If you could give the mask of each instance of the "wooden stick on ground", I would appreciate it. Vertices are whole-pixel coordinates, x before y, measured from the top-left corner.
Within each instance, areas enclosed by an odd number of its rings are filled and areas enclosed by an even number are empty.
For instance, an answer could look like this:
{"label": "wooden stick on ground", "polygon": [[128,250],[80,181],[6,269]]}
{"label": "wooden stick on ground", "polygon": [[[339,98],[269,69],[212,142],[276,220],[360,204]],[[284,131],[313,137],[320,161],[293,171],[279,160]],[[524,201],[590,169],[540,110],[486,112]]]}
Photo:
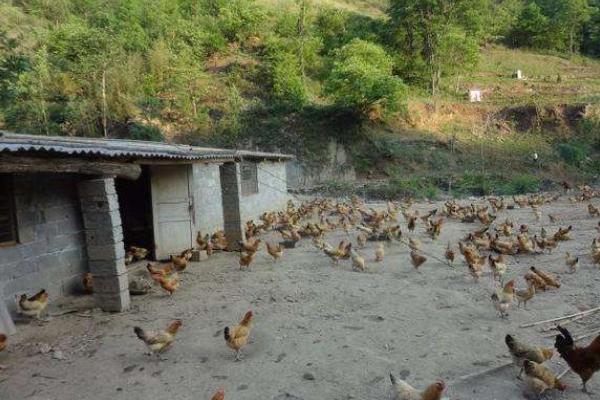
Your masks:
{"label": "wooden stick on ground", "polygon": [[526,328],[535,326],[540,325],[546,323],[554,322],[563,320],[584,315],[590,314],[595,312],[600,311],[600,307],[596,307],[596,308],[566,316],[551,319],[532,323],[519,326],[521,327],[519,328]]}
{"label": "wooden stick on ground", "polygon": [[504,364],[481,371],[461,376],[456,380],[452,382],[452,385],[459,383],[479,377],[497,372],[510,366],[514,364],[512,361]]}
{"label": "wooden stick on ground", "polygon": [[557,376],[558,381],[559,380],[570,371],[572,370],[568,367],[564,370],[564,371]]}
{"label": "wooden stick on ground", "polygon": [[[583,314],[585,315],[581,315],[574,318],[561,324],[561,326],[565,326],[571,323],[580,320],[592,314]],[[543,328],[541,332],[546,332],[557,331],[557,330],[556,326],[555,326],[548,328],[544,329]]]}

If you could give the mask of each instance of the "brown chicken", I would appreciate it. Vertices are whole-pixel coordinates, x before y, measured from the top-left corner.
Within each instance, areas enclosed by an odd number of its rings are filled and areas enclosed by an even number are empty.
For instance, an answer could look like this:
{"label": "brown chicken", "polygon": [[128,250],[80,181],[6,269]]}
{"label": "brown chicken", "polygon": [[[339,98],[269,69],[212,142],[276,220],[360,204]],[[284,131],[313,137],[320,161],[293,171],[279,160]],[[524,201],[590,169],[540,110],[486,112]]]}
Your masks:
{"label": "brown chicken", "polygon": [[456,251],[452,250],[450,243],[448,243],[445,253],[445,258],[448,262],[450,266],[452,266],[454,262],[455,258],[455,252]]}
{"label": "brown chicken", "polygon": [[546,390],[556,389],[562,391],[566,390],[566,385],[562,384],[554,373],[542,365],[530,360],[524,360],[523,367],[526,376],[524,380],[538,396],[542,395]]}
{"label": "brown chicken", "polygon": [[416,389],[406,382],[404,380],[396,378],[393,374],[390,374],[390,378],[393,392],[392,399],[395,400],[442,400],[442,395],[445,389],[445,383],[440,380],[430,385],[422,391]]}
{"label": "brown chicken", "polygon": [[383,244],[381,243],[379,243],[376,248],[375,251],[375,261],[377,262],[382,262],[385,256],[385,249]]}
{"label": "brown chicken", "polygon": [[171,255],[170,260],[174,267],[179,271],[183,271],[187,268],[188,264],[191,259],[193,254],[193,250],[192,249],[188,249],[181,253],[181,255],[177,256]]}
{"label": "brown chicken", "polygon": [[426,262],[427,258],[417,253],[417,251],[413,250],[410,254],[412,266],[417,270],[418,270],[420,266]]}
{"label": "brown chicken", "polygon": [[521,304],[523,304],[526,311],[527,309],[527,302],[531,300],[534,296],[536,292],[534,284],[530,281],[527,281],[527,289],[525,290],[519,290],[515,291],[515,296],[517,299],[518,304],[517,307],[520,308]]}
{"label": "brown chicken", "polygon": [[530,272],[529,272],[525,274],[524,278],[526,281],[531,283],[534,287],[536,291],[539,290],[546,291],[547,289],[547,285],[545,281],[538,275],[534,273]]}
{"label": "brown chicken", "polygon": [[574,273],[577,271],[577,267],[579,262],[579,258],[577,257],[572,257],[570,253],[566,251],[565,258],[565,263],[568,268],[570,273]]}
{"label": "brown chicken", "polygon": [[279,260],[283,255],[283,246],[280,244],[272,244],[269,242],[265,242],[268,254],[272,257],[275,262]]}
{"label": "brown chicken", "polygon": [[552,358],[553,354],[553,349],[541,347],[537,347],[524,344],[518,341],[511,335],[507,334],[505,337],[505,342],[516,366],[520,368],[520,372],[517,378],[522,377],[523,368],[523,364],[526,359],[540,364]]}
{"label": "brown chicken", "polygon": [[225,398],[225,394],[224,389],[220,389],[215,393],[211,399],[212,400],[224,400]]}
{"label": "brown chicken", "polygon": [[259,239],[249,239],[251,240],[243,241],[239,241],[238,244],[242,247],[242,251],[243,251],[249,254],[250,253],[254,253],[258,251],[260,244],[262,241]]}
{"label": "brown chicken", "polygon": [[82,279],[82,284],[84,292],[84,293],[88,294],[92,294],[93,292],[93,278],[92,274],[88,272],[89,273],[85,273]]}
{"label": "brown chicken", "polygon": [[134,327],[134,332],[138,338],[144,342],[153,354],[159,355],[169,349],[174,342],[176,334],[182,325],[182,320],[176,320],[167,327],[167,329],[161,332],[149,332],[137,326]]}
{"label": "brown chicken", "polygon": [[224,328],[224,337],[227,346],[236,352],[235,360],[238,361],[241,359],[241,350],[248,342],[253,316],[253,311],[248,311],[242,320],[238,325],[231,328],[227,327]]}
{"label": "brown chicken", "polygon": [[165,264],[163,267],[158,267],[155,265],[153,265],[150,263],[147,264],[147,269],[151,276],[157,275],[158,276],[166,276],[171,275],[174,271],[174,267],[172,263]]}
{"label": "brown chicken", "polygon": [[367,235],[364,233],[362,232],[357,235],[357,244],[359,248],[363,248],[366,244],[367,240]]}
{"label": "brown chicken", "polygon": [[572,370],[580,376],[583,386],[583,391],[587,393],[587,383],[592,376],[600,369],[600,336],[596,337],[587,347],[580,347],[576,346],[572,337],[569,331],[561,326],[556,326],[561,334],[556,336],[555,347],[561,357],[565,360]]}
{"label": "brown chicken", "polygon": [[173,273],[174,274],[164,276],[160,275],[151,275],[153,280],[160,285],[162,289],[169,293],[171,297],[175,291],[179,289],[179,278],[177,274]]}
{"label": "brown chicken", "polygon": [[543,279],[547,286],[555,287],[556,288],[560,288],[561,284],[555,277],[533,266],[529,268],[531,272],[538,275],[539,276]]}
{"label": "brown chicken", "polygon": [[26,294],[21,295],[18,302],[21,313],[27,316],[32,317],[39,319],[41,315],[48,305],[48,301],[49,297],[47,292],[43,288],[41,291],[29,298],[28,298]]}
{"label": "brown chicken", "polygon": [[240,270],[249,268],[254,260],[255,256],[256,253],[246,253],[242,252],[241,254],[240,252],[240,257],[239,262]]}

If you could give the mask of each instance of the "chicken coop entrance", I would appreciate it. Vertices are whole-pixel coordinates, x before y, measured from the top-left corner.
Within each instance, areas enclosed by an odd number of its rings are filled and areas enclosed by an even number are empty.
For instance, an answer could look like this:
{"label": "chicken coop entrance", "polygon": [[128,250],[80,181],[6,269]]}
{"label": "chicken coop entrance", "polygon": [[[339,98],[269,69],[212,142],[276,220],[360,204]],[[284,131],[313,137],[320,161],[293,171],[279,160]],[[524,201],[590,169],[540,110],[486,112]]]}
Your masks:
{"label": "chicken coop entrance", "polygon": [[149,168],[143,165],[141,177],[135,181],[122,179],[116,179],[116,189],[118,194],[125,248],[127,249],[131,246],[143,247],[153,252],[154,248],[152,209],[151,196],[150,177]]}

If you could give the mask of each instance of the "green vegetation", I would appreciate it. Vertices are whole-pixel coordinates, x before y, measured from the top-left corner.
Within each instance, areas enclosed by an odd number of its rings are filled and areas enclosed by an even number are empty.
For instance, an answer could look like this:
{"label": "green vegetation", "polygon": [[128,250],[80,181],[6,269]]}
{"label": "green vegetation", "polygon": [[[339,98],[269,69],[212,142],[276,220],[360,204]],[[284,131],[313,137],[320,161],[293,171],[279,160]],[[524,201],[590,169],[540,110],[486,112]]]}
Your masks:
{"label": "green vegetation", "polygon": [[[600,146],[594,136],[600,117],[588,111],[600,103],[600,35],[600,0],[279,0],[14,0],[0,2],[0,128],[26,133],[113,137],[238,147],[251,146],[294,153],[306,167],[318,169],[328,155],[322,140],[334,139],[345,146],[360,177],[373,176],[386,182],[378,188],[384,194],[434,197],[438,189],[469,193],[509,193],[535,189],[543,182],[565,178],[588,179],[598,174]],[[473,86],[483,89],[485,103],[469,105],[464,94]],[[535,151],[543,162],[533,165],[528,160]],[[512,76],[520,68],[528,79],[516,80]]]}

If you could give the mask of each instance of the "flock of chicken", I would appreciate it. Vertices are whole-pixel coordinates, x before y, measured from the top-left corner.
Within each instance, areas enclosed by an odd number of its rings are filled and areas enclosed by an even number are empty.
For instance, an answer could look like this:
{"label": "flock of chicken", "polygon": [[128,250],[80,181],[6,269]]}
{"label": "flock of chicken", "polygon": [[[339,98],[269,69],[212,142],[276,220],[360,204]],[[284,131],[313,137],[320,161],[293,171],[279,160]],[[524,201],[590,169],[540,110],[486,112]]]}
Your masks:
{"label": "flock of chicken", "polygon": [[[336,264],[343,260],[350,260],[352,268],[357,271],[366,271],[369,267],[366,257],[362,254],[368,241],[377,242],[372,260],[380,263],[385,257],[385,243],[400,243],[409,246],[411,263],[417,271],[431,258],[441,261],[454,269],[458,253],[462,255],[473,279],[478,282],[488,266],[491,278],[498,282],[498,289],[489,296],[499,316],[505,319],[511,306],[517,301],[517,308],[528,303],[538,292],[561,287],[560,281],[547,271],[532,266],[525,274],[526,289],[517,290],[515,280],[504,283],[510,257],[555,250],[562,241],[570,240],[571,226],[560,228],[552,235],[543,228],[532,236],[527,225],[522,224],[516,229],[517,224],[509,219],[496,223],[496,215],[500,210],[529,207],[538,221],[542,218],[541,206],[557,200],[560,196],[534,195],[513,197],[512,201],[497,197],[489,197],[487,205],[462,205],[454,200],[448,201],[441,207],[420,215],[418,211],[411,211],[412,204],[388,202],[386,211],[367,208],[359,198],[353,196],[349,202],[335,202],[330,199],[315,199],[296,205],[290,200],[285,211],[263,213],[258,224],[252,220],[245,223],[245,240],[238,242],[240,270],[249,270],[262,243],[261,235],[267,232],[278,232],[283,240],[279,243],[265,242],[265,249],[275,262],[283,257],[285,248],[294,248],[299,241],[310,238],[315,247]],[[551,389],[565,390],[565,386],[543,363],[552,357],[553,350],[524,344],[508,334],[505,342],[526,383],[539,395]],[[555,348],[571,369],[581,377],[584,391],[588,380],[600,367],[600,336],[587,347],[577,347],[569,332],[561,327],[557,327],[561,334],[556,337]],[[458,246],[448,243],[443,255],[427,254],[415,232],[418,224],[422,224],[427,235],[433,240],[438,240],[446,219],[468,223],[480,222],[483,226],[458,241]],[[170,295],[179,289],[179,273],[187,268],[195,249],[187,249],[164,264],[146,264],[150,278]],[[440,400],[446,384],[439,380],[421,391],[414,388],[402,380],[390,374],[395,400]],[[146,344],[152,353],[159,356],[173,344],[183,321],[175,320],[163,332],[149,332],[140,327],[134,327],[134,334]],[[235,359],[240,360],[241,350],[248,343],[254,314],[249,310],[237,326],[224,328],[223,336],[228,347],[235,351]],[[19,298],[19,306],[23,314],[39,319],[48,303],[48,294],[44,290],[31,297],[23,295]],[[213,235],[197,233],[197,249],[211,256],[215,250],[227,250],[231,245],[221,230]],[[591,200],[597,195],[589,186],[582,186],[578,195],[568,199],[573,203],[588,202],[588,212],[591,217],[600,217],[600,210],[592,205]],[[341,229],[348,235],[354,230],[358,232],[355,243],[343,239],[336,247],[326,241],[327,233]],[[147,250],[135,247],[127,251],[127,263],[147,257]],[[600,244],[595,238],[592,243],[590,256],[595,264],[600,264]],[[579,260],[566,252],[565,263],[570,273],[576,272]],[[84,276],[83,285],[87,292],[92,292],[92,275]],[[0,333],[0,352],[6,345],[6,336]],[[224,393],[221,389],[214,395],[213,400],[224,399]],[[403,216],[406,226],[405,232],[398,222],[399,214]],[[557,224],[559,217],[549,214],[550,221]]]}

